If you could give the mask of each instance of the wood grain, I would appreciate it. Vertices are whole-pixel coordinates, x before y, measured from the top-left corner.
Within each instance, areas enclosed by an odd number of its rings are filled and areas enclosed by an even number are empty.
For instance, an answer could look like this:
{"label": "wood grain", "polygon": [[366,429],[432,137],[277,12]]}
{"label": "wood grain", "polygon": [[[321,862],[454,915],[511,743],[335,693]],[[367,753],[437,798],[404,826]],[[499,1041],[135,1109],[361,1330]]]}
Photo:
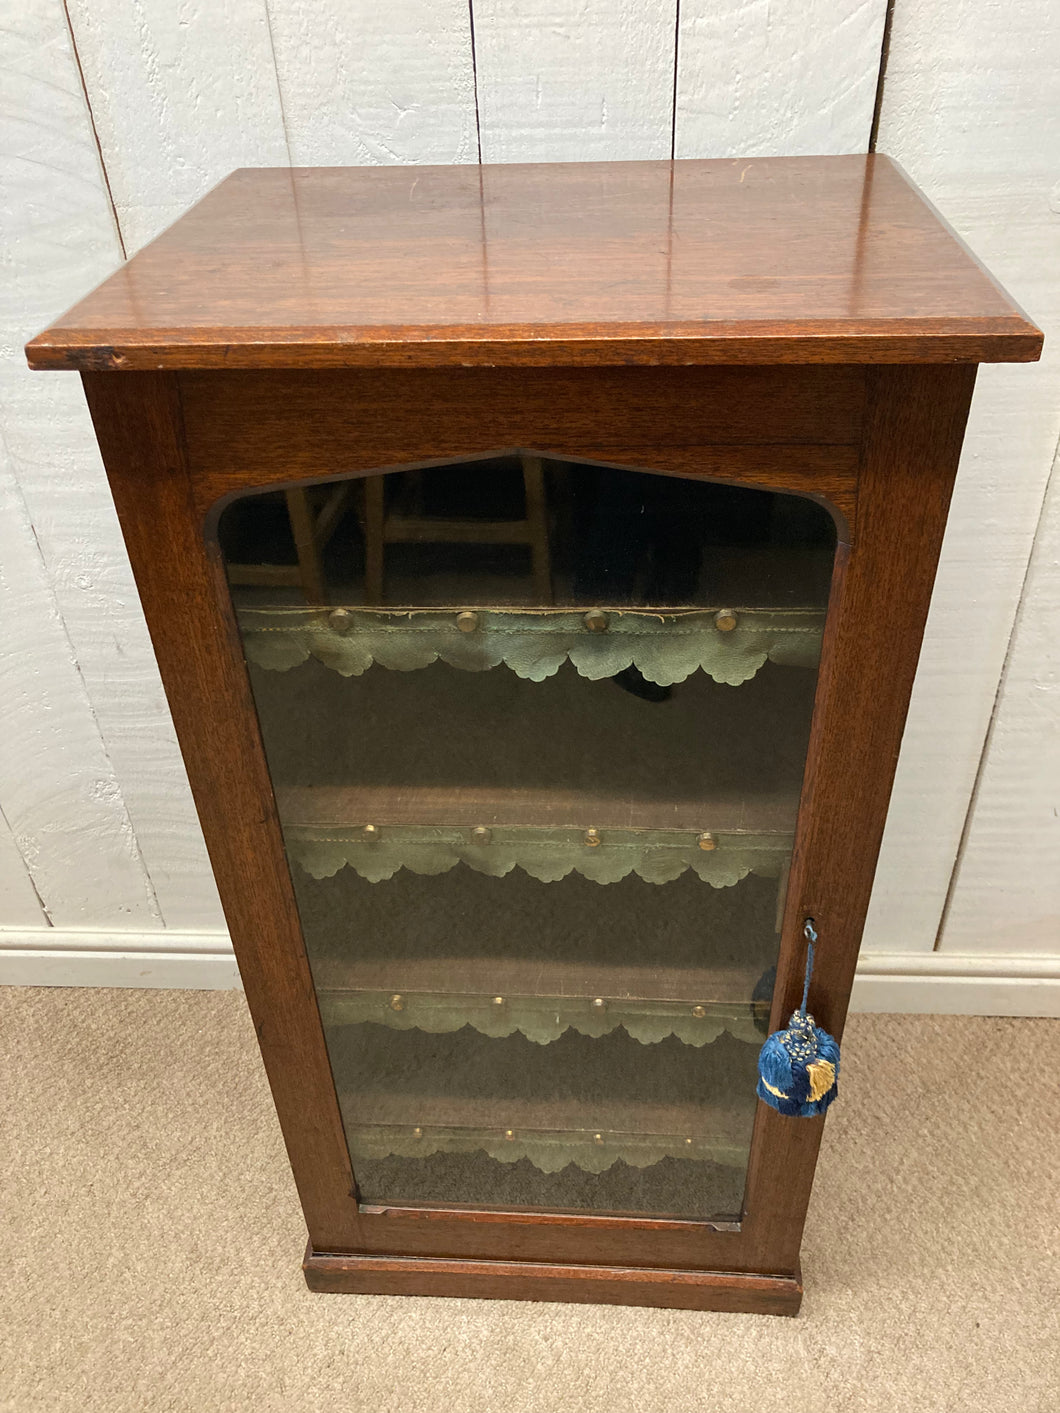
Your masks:
{"label": "wood grain", "polygon": [[171,229],[28,347],[33,367],[101,369],[383,365],[866,362],[1034,360],[1042,339],[888,160],[869,156],[729,162],[563,164],[521,166],[237,171]]}
{"label": "wood grain", "polygon": [[576,1265],[331,1255],[308,1248],[302,1267],[310,1290],[328,1293],[428,1294],[472,1298],[500,1298],[613,1304],[795,1316],[801,1304],[802,1286],[798,1273],[790,1277],[669,1269],[607,1267],[585,1264]]}
{"label": "wood grain", "polygon": [[177,384],[171,375],[143,373],[120,378],[85,375],[85,390],[193,790],[302,1203],[310,1231],[330,1233],[324,1246],[358,1244],[358,1222],[351,1170],[264,757],[255,724],[254,709],[216,547],[208,548],[194,511],[184,455]]}
{"label": "wood grain", "polygon": [[[805,957],[801,920],[813,916],[819,936],[810,1006],[818,1022],[839,1039],[842,1032],[916,665],[975,376],[974,368],[915,368],[875,369],[870,378],[869,408],[859,488],[859,536],[849,551],[840,550],[841,565],[825,635],[808,764],[790,878],[770,1028],[778,1027],[800,1001]],[[748,1197],[779,1170],[789,1175],[784,1187],[770,1187],[769,1210],[758,1213],[763,1224],[758,1260],[768,1251],[779,1270],[796,1260],[823,1121],[789,1122],[763,1105],[753,1139]]]}
{"label": "wood grain", "polygon": [[[943,345],[924,344],[921,367],[573,371],[562,366],[564,343],[544,341],[557,367],[514,377],[502,369],[243,375],[85,374],[86,389],[190,772],[316,1253],[358,1257],[312,1271],[342,1287],[493,1291],[490,1272],[503,1271],[510,1294],[593,1290],[573,1298],[621,1299],[623,1290],[655,1303],[738,1305],[750,1288],[717,1280],[717,1271],[781,1280],[768,1299],[790,1306],[798,1283],[798,1251],[822,1123],[789,1121],[760,1106],[755,1125],[745,1207],[739,1230],[652,1220],[572,1224],[569,1216],[433,1211],[429,1220],[381,1207],[357,1207],[333,1082],[233,615],[216,547],[204,537],[221,502],[243,488],[368,469],[386,446],[414,460],[468,452],[469,433],[487,441],[480,451],[525,444],[541,428],[560,445],[591,460],[606,448],[640,449],[654,469],[694,473],[693,452],[730,443],[758,456],[804,446],[817,458],[834,451],[845,461],[806,460],[798,476],[801,493],[825,496],[838,479],[858,519],[840,543],[783,931],[773,1025],[796,1004],[802,971],[801,919],[813,915],[822,939],[811,1002],[819,1021],[840,1035],[974,376],[974,367],[930,366]],[[947,344],[947,357],[970,356],[990,319],[1023,323],[993,288],[886,164],[873,164],[869,204],[888,192],[891,221],[901,219],[904,287],[892,272],[874,288],[872,220],[856,297],[884,298],[884,321],[903,321],[902,299],[939,299],[938,318],[963,327],[967,341]],[[759,298],[797,307],[809,289],[737,290],[742,319]],[[566,1273],[528,1271],[554,1264],[606,1272],[572,1288]],[[803,323],[798,354],[813,362],[820,325]],[[848,328],[847,359],[859,361],[865,347]],[[816,297],[835,297],[817,274]],[[517,175],[524,198],[535,182]]]}

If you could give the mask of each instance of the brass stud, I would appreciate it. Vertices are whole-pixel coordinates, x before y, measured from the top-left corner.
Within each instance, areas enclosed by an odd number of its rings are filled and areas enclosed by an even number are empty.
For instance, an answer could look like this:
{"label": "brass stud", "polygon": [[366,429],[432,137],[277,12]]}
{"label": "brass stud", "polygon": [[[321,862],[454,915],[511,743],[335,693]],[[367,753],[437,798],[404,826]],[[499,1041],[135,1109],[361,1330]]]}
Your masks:
{"label": "brass stud", "polygon": [[505,1004],[505,997],[497,995],[492,998],[492,1005],[495,1007],[503,1007]]}
{"label": "brass stud", "polygon": [[471,837],[474,842],[480,844],[487,844],[491,842],[492,834],[490,829],[484,826],[477,826],[471,830]]}
{"label": "brass stud", "polygon": [[479,616],[476,612],[470,611],[463,611],[457,615],[456,622],[458,629],[463,633],[468,634],[474,632],[478,628],[479,622]]}
{"label": "brass stud", "polygon": [[601,837],[597,828],[590,828],[585,831],[584,838],[584,843],[590,847],[596,847],[600,845],[601,841]]}
{"label": "brass stud", "polygon": [[604,998],[597,997],[592,1000],[592,1007],[599,1011],[605,1010],[607,1004]]}
{"label": "brass stud", "polygon": [[405,998],[400,994],[395,994],[391,996],[389,1004],[391,1009],[397,1012],[403,1011],[405,1007]]}
{"label": "brass stud", "polygon": [[725,607],[714,614],[714,624],[717,630],[724,633],[732,631],[737,625],[737,616],[734,610]]}
{"label": "brass stud", "polygon": [[583,620],[585,627],[592,632],[605,632],[608,627],[608,619],[606,614],[598,608],[594,608],[585,613]]}
{"label": "brass stud", "polygon": [[686,1146],[692,1146],[694,1140],[690,1137],[686,1137],[685,1142]]}
{"label": "brass stud", "polygon": [[366,841],[371,841],[378,839],[380,832],[378,826],[371,824],[365,824],[362,829],[362,834]]}
{"label": "brass stud", "polygon": [[507,1129],[504,1134],[505,1140],[510,1141],[514,1140],[515,1135],[513,1130]]}
{"label": "brass stud", "polygon": [[707,1012],[705,1007],[701,1004],[697,1004],[692,1007],[691,1013],[695,1018],[700,1019],[705,1018]]}
{"label": "brass stud", "polygon": [[717,842],[714,835],[708,831],[704,831],[699,834],[697,839],[698,847],[704,851],[711,851],[717,848]]}
{"label": "brass stud", "polygon": [[604,1141],[602,1133],[595,1133],[593,1136],[593,1140],[596,1145],[603,1145]]}
{"label": "brass stud", "polygon": [[328,614],[328,624],[334,632],[342,634],[348,633],[353,625],[353,616],[349,610],[344,608],[336,608]]}
{"label": "brass stud", "polygon": [[412,1136],[416,1139],[421,1139],[423,1136],[423,1131],[421,1127],[417,1126],[412,1130]]}

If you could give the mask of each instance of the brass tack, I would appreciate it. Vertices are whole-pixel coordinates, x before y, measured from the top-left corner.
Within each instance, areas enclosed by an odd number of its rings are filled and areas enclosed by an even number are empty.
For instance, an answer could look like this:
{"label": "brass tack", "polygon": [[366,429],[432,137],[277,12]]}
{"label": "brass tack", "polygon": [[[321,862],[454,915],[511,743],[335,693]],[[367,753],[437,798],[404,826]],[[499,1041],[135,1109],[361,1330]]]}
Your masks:
{"label": "brass tack", "polygon": [[492,1004],[496,1007],[503,1007],[505,1004],[505,998],[499,995],[492,998]]}
{"label": "brass tack", "polygon": [[600,845],[601,841],[601,837],[599,831],[595,828],[590,828],[585,831],[584,840],[585,844],[590,847],[596,847]]}
{"label": "brass tack", "polygon": [[423,1137],[423,1131],[421,1127],[418,1126],[413,1129],[413,1136],[415,1139],[419,1139]]}
{"label": "brass tack", "polygon": [[595,608],[585,613],[583,620],[585,627],[592,632],[605,632],[608,627],[608,617],[602,610]]}
{"label": "brass tack", "polygon": [[509,1141],[513,1140],[515,1136],[514,1131],[510,1129],[507,1129],[504,1134],[504,1138]]}
{"label": "brass tack", "polygon": [[603,1145],[604,1139],[602,1133],[594,1133],[593,1140],[596,1145]]}
{"label": "brass tack", "polygon": [[395,994],[391,996],[389,1004],[391,1009],[397,1012],[404,1010],[405,1006],[405,998],[400,994]]}
{"label": "brass tack", "polygon": [[328,614],[328,623],[333,631],[343,634],[349,632],[353,624],[353,616],[349,610],[344,608],[336,608]]}
{"label": "brass tack", "polygon": [[592,1007],[597,1010],[605,1010],[607,1004],[604,998],[599,997],[592,999]]}
{"label": "brass tack", "polygon": [[371,824],[365,824],[362,829],[362,834],[365,839],[370,841],[378,838],[380,832],[378,826]]}
{"label": "brass tack", "polygon": [[737,616],[734,610],[726,608],[715,613],[714,618],[714,624],[717,630],[724,633],[732,631],[737,625]]}
{"label": "brass tack", "polygon": [[490,843],[492,837],[491,830],[483,825],[472,828],[471,837],[474,842],[481,844],[486,844]]}
{"label": "brass tack", "polygon": [[693,1139],[690,1137],[686,1137],[685,1142],[686,1146],[691,1146],[693,1143]]}
{"label": "brass tack", "polygon": [[706,1008],[701,1004],[696,1004],[692,1009],[691,1013],[695,1018],[700,1019],[704,1018],[707,1013]]}
{"label": "brass tack", "polygon": [[464,633],[472,633],[478,628],[479,622],[479,616],[476,612],[470,611],[463,611],[456,616],[456,623],[459,630]]}
{"label": "brass tack", "polygon": [[717,842],[713,834],[707,830],[699,834],[697,839],[698,847],[704,851],[713,851],[717,846]]}

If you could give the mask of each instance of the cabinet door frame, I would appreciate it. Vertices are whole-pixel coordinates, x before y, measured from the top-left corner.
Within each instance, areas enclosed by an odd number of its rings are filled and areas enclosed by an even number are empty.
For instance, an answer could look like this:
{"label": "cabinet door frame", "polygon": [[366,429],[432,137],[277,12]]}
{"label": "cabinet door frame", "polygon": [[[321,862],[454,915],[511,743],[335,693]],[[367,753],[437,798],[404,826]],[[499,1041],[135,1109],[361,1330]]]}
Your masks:
{"label": "cabinet door frame", "polygon": [[839,537],[782,933],[770,1027],[779,1026],[801,996],[804,917],[814,917],[819,935],[812,1007],[821,1025],[841,1036],[975,373],[975,364],[873,367],[497,369],[85,373],[84,385],[208,848],[309,1231],[307,1278],[314,1288],[593,1300],[793,1313],[800,1299],[799,1249],[824,1119],[795,1121],[758,1104],[740,1226],[686,1220],[359,1204],[245,664],[214,529],[220,509],[237,494],[518,450],[810,495],[834,509]]}

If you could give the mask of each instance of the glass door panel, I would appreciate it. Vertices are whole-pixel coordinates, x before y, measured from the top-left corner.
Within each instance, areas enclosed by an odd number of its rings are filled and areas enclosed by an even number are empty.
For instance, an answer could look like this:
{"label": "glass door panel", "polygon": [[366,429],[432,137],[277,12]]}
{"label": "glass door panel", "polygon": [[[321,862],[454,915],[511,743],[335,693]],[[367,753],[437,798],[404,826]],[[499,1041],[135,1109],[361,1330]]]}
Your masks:
{"label": "glass door panel", "polygon": [[767,1020],[835,546],[831,515],[808,499],[617,468],[526,456],[481,460],[244,496],[226,509],[219,529],[360,1196],[365,1203],[414,1203],[739,1219],[755,1105],[755,1061]]}

